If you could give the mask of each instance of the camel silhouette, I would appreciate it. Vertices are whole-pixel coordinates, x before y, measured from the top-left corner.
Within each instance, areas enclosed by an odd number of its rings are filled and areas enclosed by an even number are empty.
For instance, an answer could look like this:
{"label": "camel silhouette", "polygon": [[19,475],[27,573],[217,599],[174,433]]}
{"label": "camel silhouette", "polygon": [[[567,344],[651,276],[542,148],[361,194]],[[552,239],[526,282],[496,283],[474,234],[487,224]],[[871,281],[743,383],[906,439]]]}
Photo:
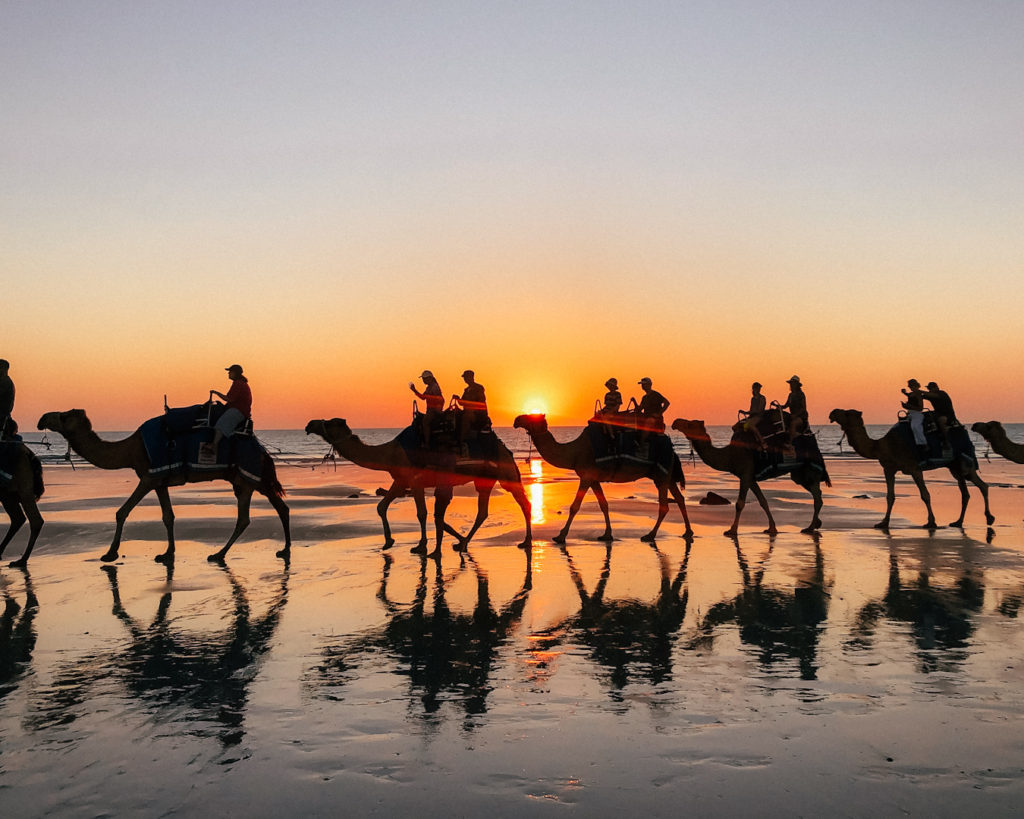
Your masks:
{"label": "camel silhouette", "polygon": [[9,528],[0,544],[0,558],[8,545],[27,520],[30,527],[29,541],[20,559],[11,562],[9,566],[25,568],[43,525],[43,520],[36,504],[44,491],[42,469],[38,458],[21,441],[5,441],[0,444],[13,458],[13,467],[9,473],[0,471],[0,501],[10,520]]}

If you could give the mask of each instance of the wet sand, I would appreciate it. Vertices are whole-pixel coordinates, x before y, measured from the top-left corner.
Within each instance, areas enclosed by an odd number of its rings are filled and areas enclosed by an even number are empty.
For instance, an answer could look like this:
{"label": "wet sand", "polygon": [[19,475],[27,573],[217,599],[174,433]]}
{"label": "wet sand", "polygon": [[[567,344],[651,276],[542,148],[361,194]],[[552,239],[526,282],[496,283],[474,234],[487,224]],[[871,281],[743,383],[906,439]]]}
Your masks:
{"label": "wet sand", "polygon": [[[724,537],[734,507],[696,504],[709,490],[734,500],[736,481],[699,463],[686,465],[688,506],[697,536],[688,544],[677,509],[671,509],[656,546],[640,542],[654,515],[651,484],[607,486],[616,540],[609,547],[593,539],[604,529],[597,503],[588,495],[565,549],[551,543],[575,490],[575,479],[548,467],[528,491],[535,504],[535,548],[520,551],[521,513],[500,490],[466,559],[445,546],[440,563],[408,553],[419,535],[411,499],[397,500],[390,513],[398,545],[384,554],[374,491],[387,477],[353,467],[281,470],[292,512],[294,548],[288,567],[273,556],[281,544],[280,525],[268,503],[254,497],[252,524],[220,568],[204,559],[223,544],[234,523],[234,503],[226,484],[198,484],[173,490],[179,551],[173,570],[152,561],[165,545],[158,504],[150,498],[129,518],[120,561],[106,568],[98,559],[110,542],[114,512],[135,484],[130,473],[49,468],[42,510],[46,523],[28,572],[6,567],[24,547],[24,533],[8,548],[0,574],[0,805],[9,816],[245,814],[515,816],[723,815],[1016,815],[1024,793],[1021,718],[1024,708],[1024,645],[1019,615],[1024,597],[1024,468],[995,458],[982,464],[997,521],[989,530],[974,488],[964,530],[915,528],[926,516],[912,481],[901,477],[890,533],[871,528],[884,512],[884,482],[877,466],[862,460],[832,461],[820,536],[799,534],[810,518],[810,496],[786,479],[763,484],[782,532],[769,539],[757,503],[749,498],[737,541]],[[957,517],[960,493],[948,477],[932,471],[927,477],[940,523]],[[474,493],[462,488],[451,506],[451,523],[464,531],[476,513]]]}

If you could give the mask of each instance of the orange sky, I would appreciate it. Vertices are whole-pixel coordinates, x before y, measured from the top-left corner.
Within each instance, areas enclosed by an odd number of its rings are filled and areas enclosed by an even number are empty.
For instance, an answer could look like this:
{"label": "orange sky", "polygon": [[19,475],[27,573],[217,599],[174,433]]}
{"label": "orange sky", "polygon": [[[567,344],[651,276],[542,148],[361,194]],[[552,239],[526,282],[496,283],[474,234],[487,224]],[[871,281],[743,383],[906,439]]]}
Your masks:
{"label": "orange sky", "polygon": [[17,418],[27,428],[45,411],[85,407],[98,429],[129,429],[171,404],[190,404],[227,385],[224,366],[241,362],[252,382],[256,424],[263,428],[301,428],[310,417],[343,416],[357,427],[404,425],[411,410],[410,380],[432,368],[447,395],[462,391],[461,370],[476,369],[498,425],[542,400],[555,424],[581,423],[614,375],[629,398],[645,374],[672,401],[668,415],[730,424],[758,379],[769,399],[784,399],[789,375],[803,378],[813,423],[825,424],[832,407],[863,408],[869,423],[893,420],[907,377],[937,381],[951,393],[962,420],[1024,421],[1016,378],[1024,345],[1023,153],[1020,142],[1024,94],[1023,5],[980,2],[969,7],[838,6],[810,15],[789,4],[752,4],[739,16],[720,3],[683,4],[664,14],[608,3],[583,15],[574,4],[482,8],[331,7],[315,16],[278,7],[187,9],[172,17],[144,4],[131,9],[11,7],[0,37],[0,81],[6,125],[0,132],[0,260],[5,306],[0,348],[18,388]]}

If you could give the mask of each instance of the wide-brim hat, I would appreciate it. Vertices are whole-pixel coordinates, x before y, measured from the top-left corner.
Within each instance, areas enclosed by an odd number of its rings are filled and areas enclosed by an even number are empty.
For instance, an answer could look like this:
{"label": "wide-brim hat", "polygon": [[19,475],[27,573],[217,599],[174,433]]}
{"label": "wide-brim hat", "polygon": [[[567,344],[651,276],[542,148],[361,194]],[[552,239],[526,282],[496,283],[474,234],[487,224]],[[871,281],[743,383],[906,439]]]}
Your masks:
{"label": "wide-brim hat", "polygon": [[616,378],[610,378],[605,382],[605,386],[611,389],[617,389],[618,386]]}
{"label": "wide-brim hat", "polygon": [[433,374],[432,372],[428,370],[424,370],[421,374],[420,378],[434,378]]}
{"label": "wide-brim hat", "polygon": [[799,376],[794,375],[794,376],[787,380],[787,383],[801,385],[801,382]]}

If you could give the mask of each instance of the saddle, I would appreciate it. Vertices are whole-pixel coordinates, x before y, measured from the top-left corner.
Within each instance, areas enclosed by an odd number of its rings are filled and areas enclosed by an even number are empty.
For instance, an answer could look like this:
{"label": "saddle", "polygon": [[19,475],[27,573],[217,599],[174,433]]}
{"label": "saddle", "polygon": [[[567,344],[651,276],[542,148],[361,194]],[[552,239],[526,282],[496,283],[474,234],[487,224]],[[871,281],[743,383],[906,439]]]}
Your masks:
{"label": "saddle", "polygon": [[251,418],[222,441],[212,460],[201,457],[201,446],[212,442],[215,424],[225,410],[224,405],[208,402],[186,407],[166,409],[164,414],[148,420],[139,428],[150,463],[149,474],[162,476],[174,481],[185,481],[189,474],[234,467],[251,480],[258,483],[261,478],[264,458],[269,456],[255,437]]}

